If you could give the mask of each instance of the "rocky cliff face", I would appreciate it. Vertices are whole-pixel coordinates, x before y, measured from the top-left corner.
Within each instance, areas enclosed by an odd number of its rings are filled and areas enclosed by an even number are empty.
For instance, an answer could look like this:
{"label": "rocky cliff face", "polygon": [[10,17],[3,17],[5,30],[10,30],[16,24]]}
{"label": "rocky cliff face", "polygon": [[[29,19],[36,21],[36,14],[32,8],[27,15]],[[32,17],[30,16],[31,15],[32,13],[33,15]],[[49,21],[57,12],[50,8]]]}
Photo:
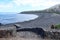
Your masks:
{"label": "rocky cliff face", "polygon": [[48,9],[43,10],[43,12],[55,12],[53,13],[57,12],[55,13],[60,13],[60,4],[59,4],[57,5],[56,5]]}

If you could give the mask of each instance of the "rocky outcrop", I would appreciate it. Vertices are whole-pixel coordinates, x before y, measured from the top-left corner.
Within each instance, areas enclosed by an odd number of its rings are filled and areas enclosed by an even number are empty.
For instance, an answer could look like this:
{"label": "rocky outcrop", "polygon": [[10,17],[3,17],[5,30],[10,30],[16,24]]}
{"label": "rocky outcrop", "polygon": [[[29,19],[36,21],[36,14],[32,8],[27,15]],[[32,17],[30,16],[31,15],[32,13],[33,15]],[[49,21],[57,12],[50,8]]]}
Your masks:
{"label": "rocky outcrop", "polygon": [[12,31],[0,30],[0,38],[9,37],[13,36],[12,35]]}
{"label": "rocky outcrop", "polygon": [[43,12],[49,12],[56,13],[60,13],[60,4],[56,5],[55,5],[47,9],[43,10]]}
{"label": "rocky outcrop", "polygon": [[1,26],[4,24],[0,23],[0,27]]}
{"label": "rocky outcrop", "polygon": [[41,28],[24,28],[22,29],[17,29],[17,32],[26,31],[28,31],[36,33],[36,34],[41,36],[43,39],[46,35],[45,36],[45,31]]}

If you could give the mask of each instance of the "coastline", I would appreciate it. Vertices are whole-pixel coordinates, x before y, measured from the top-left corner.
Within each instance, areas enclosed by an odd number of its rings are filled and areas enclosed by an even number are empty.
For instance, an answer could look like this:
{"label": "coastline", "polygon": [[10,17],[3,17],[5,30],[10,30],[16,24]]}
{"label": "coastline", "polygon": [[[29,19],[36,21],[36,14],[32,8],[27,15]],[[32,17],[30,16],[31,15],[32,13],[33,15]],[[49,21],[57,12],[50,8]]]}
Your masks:
{"label": "coastline", "polygon": [[[14,37],[10,38],[5,39],[7,40],[9,40],[7,39],[12,40],[12,39],[15,40],[21,40],[19,39],[24,40],[29,40],[27,39],[32,40],[42,40],[38,35],[32,32],[17,32],[17,37],[13,38]],[[30,24],[32,22],[34,22],[34,20],[37,20],[39,17],[35,19],[33,20],[27,21],[14,23],[3,25],[6,26],[12,26],[12,28],[14,24],[18,24],[22,26],[20,27],[28,28],[32,26],[28,26],[30,25],[28,24],[32,25],[34,24]],[[6,40],[4,39],[6,38],[1,38],[1,40]],[[39,14],[34,14],[37,15]],[[33,28],[35,26],[32,27]],[[43,40],[44,40],[44,39],[43,38]]]}
{"label": "coastline", "polygon": [[[24,22],[11,23],[11,24],[7,24],[3,26],[8,26],[9,25],[9,26],[13,26],[14,24],[17,24],[20,25],[21,28],[36,28],[37,27],[37,28],[42,28],[45,29],[45,28],[49,30],[49,28],[54,22],[57,22],[58,23],[59,22],[60,23],[59,21],[60,21],[59,17],[60,18],[59,16],[57,16],[58,18],[56,18],[56,16],[53,17],[53,16],[51,16],[52,15],[52,13],[50,14],[47,13],[45,14],[45,13],[35,13],[35,15],[38,15],[39,17],[34,20],[26,21]],[[40,38],[37,34],[36,38],[35,37],[36,34],[35,33],[34,38],[32,37],[33,33],[30,32],[23,32],[21,33],[21,32],[18,32],[19,37],[16,37],[16,39],[18,39],[18,40],[21,39],[21,35],[23,37],[22,40],[24,40],[27,39],[28,40],[30,38],[30,40],[36,39],[36,40],[45,40],[45,39]],[[52,23],[50,19],[52,18],[52,20],[53,22]],[[50,40],[49,38],[47,39],[46,40]],[[56,20],[58,20],[59,19],[59,21],[58,22]],[[27,13],[24,13],[24,14],[27,14]],[[34,14],[34,13],[31,13],[31,14]],[[28,36],[30,37],[28,38]],[[33,38],[31,39],[31,37]],[[26,38],[24,39],[24,38]],[[30,14],[30,13],[29,14]],[[56,20],[55,20],[56,19]],[[27,34],[28,34],[28,35]],[[29,35],[30,35],[30,36]],[[27,36],[27,37],[26,36]],[[37,39],[36,38],[37,38]],[[15,40],[15,39],[14,39]]]}
{"label": "coastline", "polygon": [[[50,30],[51,25],[54,24],[52,25],[59,24],[60,24],[60,21],[59,23],[60,19],[60,16],[56,14],[56,17],[55,15],[54,17],[55,13],[20,13],[23,14],[31,14],[38,15],[38,18],[37,18],[33,20],[21,22],[14,23],[3,25],[5,26],[9,26],[7,25],[11,26],[12,24],[12,26],[16,24],[20,25],[21,28],[43,28],[45,30]],[[58,20],[58,19],[59,19],[59,20]]]}
{"label": "coastline", "polygon": [[[38,16],[34,19],[21,22],[10,23],[8,24],[2,24],[5,26],[9,25],[20,24],[28,23],[35,20],[39,18],[38,14],[34,14],[32,13],[30,14],[36,15]],[[23,14],[28,14],[26,13],[20,13]]]}
{"label": "coastline", "polygon": [[[16,23],[6,24],[6,25],[14,25],[14,24],[18,24],[21,25],[21,27],[24,27],[24,28],[36,28],[37,26],[39,29],[40,27],[44,29],[46,28],[46,29],[49,28],[52,24],[57,24],[57,23],[60,23],[59,21],[60,21],[59,15],[58,18],[57,18],[57,16],[54,16],[54,13],[21,13],[21,14],[33,14],[38,16],[39,17],[33,20],[30,20],[30,21],[24,21],[24,22],[16,22]],[[57,19],[55,20],[55,19]],[[53,15],[53,16],[52,15]],[[52,17],[51,17],[52,16]],[[59,20],[58,19],[59,19]],[[57,21],[56,20],[57,20]],[[58,22],[57,21],[58,21]]]}

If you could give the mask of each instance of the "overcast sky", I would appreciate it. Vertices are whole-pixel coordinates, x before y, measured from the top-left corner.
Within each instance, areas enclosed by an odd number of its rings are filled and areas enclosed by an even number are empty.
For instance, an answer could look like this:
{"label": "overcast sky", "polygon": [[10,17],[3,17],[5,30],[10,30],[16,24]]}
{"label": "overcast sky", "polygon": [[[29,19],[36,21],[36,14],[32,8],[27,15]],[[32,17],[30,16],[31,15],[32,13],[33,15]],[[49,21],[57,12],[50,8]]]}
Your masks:
{"label": "overcast sky", "polygon": [[23,11],[36,10],[42,10],[50,7],[57,4],[60,4],[60,0],[0,0],[0,12],[19,12]]}

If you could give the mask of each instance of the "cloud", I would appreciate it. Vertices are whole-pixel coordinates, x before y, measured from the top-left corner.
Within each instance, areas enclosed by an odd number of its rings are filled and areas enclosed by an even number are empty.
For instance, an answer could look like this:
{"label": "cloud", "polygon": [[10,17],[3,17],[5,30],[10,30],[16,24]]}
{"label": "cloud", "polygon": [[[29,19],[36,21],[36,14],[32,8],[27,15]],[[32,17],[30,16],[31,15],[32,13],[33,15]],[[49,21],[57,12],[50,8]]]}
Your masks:
{"label": "cloud", "polygon": [[[2,2],[2,3],[0,3],[0,11],[17,11],[18,12],[18,11],[23,11],[23,10],[41,10],[41,9],[45,9],[57,4],[60,4],[60,0],[12,0],[10,2],[7,2],[7,3],[5,2],[5,3]],[[5,4],[6,3],[6,4]]]}
{"label": "cloud", "polygon": [[0,5],[0,8],[5,8],[3,9],[8,8],[9,8],[9,9],[13,7],[11,4],[6,4],[8,5]]}
{"label": "cloud", "polygon": [[[21,6],[22,5],[24,6],[29,5],[33,7],[31,8],[35,8],[43,6],[45,8],[47,8],[60,3],[60,1],[58,0],[13,0],[13,1],[17,6]],[[43,8],[42,7],[42,9],[43,9]]]}
{"label": "cloud", "polygon": [[0,3],[0,12],[11,12],[12,11],[14,6],[12,2],[6,3],[5,2],[3,3],[4,2]]}
{"label": "cloud", "polygon": [[30,5],[35,7],[36,6],[45,5],[45,6],[49,5],[47,6],[52,5],[60,3],[59,1],[55,0],[13,0],[14,3],[19,6],[22,5]]}

